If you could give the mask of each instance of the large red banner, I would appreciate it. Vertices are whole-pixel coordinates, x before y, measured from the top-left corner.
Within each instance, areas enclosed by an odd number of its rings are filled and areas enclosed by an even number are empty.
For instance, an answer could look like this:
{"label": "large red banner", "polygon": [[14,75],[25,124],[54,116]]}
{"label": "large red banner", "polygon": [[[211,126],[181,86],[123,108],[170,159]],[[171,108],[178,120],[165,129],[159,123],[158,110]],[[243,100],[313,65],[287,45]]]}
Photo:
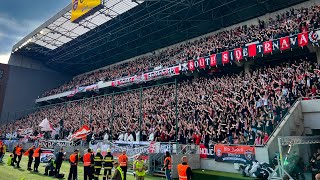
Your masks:
{"label": "large red banner", "polygon": [[215,150],[215,160],[221,162],[240,163],[251,163],[255,158],[255,147],[249,146],[233,146],[221,144],[217,144],[214,148]]}
{"label": "large red banner", "polygon": [[309,33],[306,32],[290,36],[279,38],[281,39],[276,39],[264,42],[258,42],[231,50],[228,50],[220,53],[214,54],[196,59],[190,60],[186,62],[181,65],[183,67],[188,67],[186,68],[182,68],[182,71],[192,71],[209,68],[213,66],[224,65],[231,63],[234,61],[241,61],[248,58],[260,57],[271,54],[275,53],[279,53],[283,51],[306,46],[310,43],[313,44],[317,44],[319,39],[318,36],[318,32],[313,31]]}

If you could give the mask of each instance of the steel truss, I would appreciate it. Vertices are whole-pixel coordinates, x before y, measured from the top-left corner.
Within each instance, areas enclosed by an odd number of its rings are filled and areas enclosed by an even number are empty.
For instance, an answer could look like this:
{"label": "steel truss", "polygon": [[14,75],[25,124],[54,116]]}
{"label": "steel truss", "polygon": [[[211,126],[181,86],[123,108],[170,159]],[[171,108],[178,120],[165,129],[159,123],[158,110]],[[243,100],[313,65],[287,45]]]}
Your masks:
{"label": "steel truss", "polygon": [[[155,2],[145,2],[139,6],[143,6],[142,10],[148,12],[148,13],[143,16],[123,24],[126,19],[114,19],[119,21],[109,26],[97,28],[95,32],[98,33],[102,32],[106,29],[111,29],[111,31],[102,39],[93,35],[88,36],[81,39],[87,42],[84,48],[75,48],[67,53],[62,54],[57,51],[55,57],[47,64],[51,64],[57,61],[63,63],[77,56],[79,56],[77,63],[85,62],[89,65],[98,64],[108,59],[115,58],[127,52],[136,51],[149,44],[154,44],[165,40],[177,34],[175,33],[162,33],[174,31],[191,36],[199,31],[198,24],[218,22],[222,26],[224,26],[224,20],[219,20],[232,14],[236,14],[247,8],[251,8],[251,6],[243,6],[244,8],[237,9],[230,6],[233,3],[240,3],[235,0],[230,1],[222,0],[211,2],[203,0],[196,0],[168,1],[164,0]],[[129,41],[123,42],[119,40],[133,33],[137,33],[137,36]],[[102,49],[93,54],[87,52],[100,48]],[[138,44],[134,43],[142,39],[145,39],[142,44]],[[231,13],[224,13],[222,8],[229,10]],[[137,45],[133,49],[130,47],[133,43]],[[212,15],[209,16],[200,16],[205,13]],[[146,32],[146,27],[150,27],[148,32]],[[154,6],[159,6],[163,8],[154,8]],[[71,46],[78,46],[75,44],[68,44]],[[158,29],[157,24],[162,24]],[[193,13],[196,9],[199,13]],[[80,47],[83,41],[78,43]],[[116,51],[121,47],[122,51]],[[83,72],[87,67],[83,66]],[[69,67],[65,67],[65,69],[70,69]],[[156,41],[153,37],[157,37]],[[140,12],[133,12],[138,14]],[[118,28],[117,26],[121,24]],[[63,47],[68,48],[68,46]]]}
{"label": "steel truss", "polygon": [[320,142],[320,136],[286,136],[282,137],[279,137],[278,140],[279,152],[278,161],[278,165],[272,174],[269,178],[270,179],[277,179],[282,180],[284,175],[288,175],[290,179],[294,179],[285,171],[284,167],[282,155],[282,146],[291,145],[291,146],[294,145],[313,144],[319,144]]}

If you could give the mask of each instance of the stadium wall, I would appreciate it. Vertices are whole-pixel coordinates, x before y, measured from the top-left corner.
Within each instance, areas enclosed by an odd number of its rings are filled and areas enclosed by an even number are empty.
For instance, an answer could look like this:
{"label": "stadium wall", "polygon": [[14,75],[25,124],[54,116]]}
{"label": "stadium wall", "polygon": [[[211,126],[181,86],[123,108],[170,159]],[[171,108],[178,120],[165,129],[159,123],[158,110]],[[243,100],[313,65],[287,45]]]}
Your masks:
{"label": "stadium wall", "polygon": [[4,95],[3,106],[1,110],[1,116],[0,123],[8,122],[24,115],[21,113],[15,113],[17,112],[28,109],[32,108],[36,105],[34,103],[38,96],[46,91],[54,88],[71,78],[70,76],[59,73],[53,71],[49,71],[33,69],[21,67],[10,65],[8,73],[8,80],[6,84],[6,89]]}
{"label": "stadium wall", "polygon": [[8,64],[11,65],[21,67],[38,70],[45,71],[54,72],[53,70],[44,65],[44,63],[39,60],[34,59],[15,53],[13,54],[11,54]]}
{"label": "stadium wall", "polygon": [[311,131],[307,131],[310,130],[320,129],[320,100],[316,99],[318,100],[314,100],[302,101],[302,110],[304,118],[304,126],[305,130],[307,134],[312,134],[307,132],[313,132]]}

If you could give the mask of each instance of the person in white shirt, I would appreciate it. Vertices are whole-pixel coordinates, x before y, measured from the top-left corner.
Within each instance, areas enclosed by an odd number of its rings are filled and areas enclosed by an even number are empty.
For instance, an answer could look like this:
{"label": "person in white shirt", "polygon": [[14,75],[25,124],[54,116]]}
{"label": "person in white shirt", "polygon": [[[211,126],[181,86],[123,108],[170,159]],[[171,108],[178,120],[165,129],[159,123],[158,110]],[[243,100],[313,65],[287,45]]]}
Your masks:
{"label": "person in white shirt", "polygon": [[136,134],[136,141],[140,141],[140,131],[137,131]]}
{"label": "person in white shirt", "polygon": [[118,138],[119,141],[123,141],[124,139],[124,135],[125,134],[121,133]]}
{"label": "person in white shirt", "polygon": [[154,133],[152,131],[149,136],[148,141],[154,141]]}
{"label": "person in white shirt", "polygon": [[125,142],[129,140],[128,139],[129,133],[127,132],[126,134],[125,132],[124,139]]}
{"label": "person in white shirt", "polygon": [[132,133],[130,133],[127,139],[128,142],[133,142],[134,140]]}
{"label": "person in white shirt", "polygon": [[104,138],[103,137],[104,141],[108,141],[109,137],[108,133],[105,133]]}

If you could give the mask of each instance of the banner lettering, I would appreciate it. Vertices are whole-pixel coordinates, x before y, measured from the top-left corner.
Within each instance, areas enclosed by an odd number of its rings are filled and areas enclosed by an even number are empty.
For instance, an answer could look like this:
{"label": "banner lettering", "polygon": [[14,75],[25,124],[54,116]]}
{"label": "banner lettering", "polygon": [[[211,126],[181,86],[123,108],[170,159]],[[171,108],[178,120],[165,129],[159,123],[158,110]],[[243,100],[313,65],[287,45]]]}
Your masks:
{"label": "banner lettering", "polygon": [[219,162],[238,163],[246,163],[244,164],[251,163],[254,159],[255,161],[255,147],[247,146],[232,146],[220,144],[216,144],[214,148],[215,152],[215,160]]}

